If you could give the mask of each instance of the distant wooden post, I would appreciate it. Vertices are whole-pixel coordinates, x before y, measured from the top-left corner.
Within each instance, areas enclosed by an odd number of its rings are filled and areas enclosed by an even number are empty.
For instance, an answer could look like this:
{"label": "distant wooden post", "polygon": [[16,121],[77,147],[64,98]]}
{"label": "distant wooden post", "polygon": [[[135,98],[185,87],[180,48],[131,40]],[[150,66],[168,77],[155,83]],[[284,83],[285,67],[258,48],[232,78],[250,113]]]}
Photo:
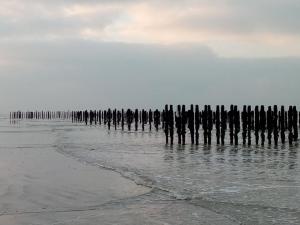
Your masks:
{"label": "distant wooden post", "polygon": [[297,106],[293,106],[293,127],[294,141],[297,141],[298,139],[298,113],[296,107]]}
{"label": "distant wooden post", "polygon": [[285,111],[284,106],[281,106],[280,117],[280,129],[281,141],[284,145],[285,141],[285,133],[286,129],[285,124]]}
{"label": "distant wooden post", "polygon": [[85,124],[87,125],[88,123],[88,111],[86,109],[84,115]]}
{"label": "distant wooden post", "polygon": [[170,108],[168,114],[168,122],[170,133],[170,144],[173,145],[174,141],[174,116],[173,105],[170,105]]}
{"label": "distant wooden post", "polygon": [[238,135],[240,131],[240,113],[237,108],[237,106],[235,106],[234,109],[234,131],[235,131],[234,133],[235,145],[238,145]]}
{"label": "distant wooden post", "polygon": [[247,144],[246,143],[247,129],[248,122],[247,119],[248,118],[246,109],[246,105],[243,106],[242,116],[241,114],[242,118],[242,131],[243,145]]}
{"label": "distant wooden post", "polygon": [[215,118],[216,134],[217,143],[219,146],[220,142],[220,108],[218,104],[216,107]]}
{"label": "distant wooden post", "polygon": [[139,116],[139,112],[138,109],[136,109],[134,114],[135,126],[135,131],[139,130],[138,129]]}
{"label": "distant wooden post", "polygon": [[233,105],[230,106],[229,117],[229,121],[230,137],[230,144],[233,145],[234,129],[234,114]]}
{"label": "distant wooden post", "polygon": [[225,143],[225,136],[227,128],[227,111],[225,111],[225,108],[223,104],[221,107],[221,142],[223,146]]}
{"label": "distant wooden post", "polygon": [[193,104],[192,106],[191,104],[190,109],[188,112],[188,127],[190,131],[191,140],[191,144],[194,144],[194,113]]}
{"label": "distant wooden post", "polygon": [[168,144],[168,129],[169,131],[168,127],[169,123],[168,125],[168,105],[165,105],[164,116],[164,122],[163,120],[164,125],[164,129],[166,140],[166,144]]}
{"label": "distant wooden post", "polygon": [[274,105],[273,108],[273,125],[274,139],[274,143],[276,147],[278,144],[279,133],[278,130],[278,112],[277,105]]}
{"label": "distant wooden post", "polygon": [[267,122],[268,138],[268,142],[270,146],[272,138],[273,126],[273,118],[271,106],[268,107],[267,116]]}
{"label": "distant wooden post", "polygon": [[158,130],[158,129],[160,122],[160,113],[157,108],[154,113],[154,121],[155,127],[157,132]]}
{"label": "distant wooden post", "polygon": [[289,139],[289,143],[292,144],[293,142],[294,137],[293,132],[293,111],[292,106],[289,107],[288,116],[288,129],[289,133],[288,137]]}
{"label": "distant wooden post", "polygon": [[204,109],[202,113],[202,124],[204,139],[204,144],[207,144],[208,134],[208,106],[206,105],[205,104]]}
{"label": "distant wooden post", "polygon": [[185,145],[185,141],[186,127],[186,116],[185,105],[182,105],[182,113],[181,128],[182,140],[182,144]]}
{"label": "distant wooden post", "polygon": [[142,131],[144,131],[144,129],[146,122],[146,112],[143,108],[142,113],[142,119],[141,117],[142,121]]}
{"label": "distant wooden post", "polygon": [[257,106],[255,106],[255,137],[256,145],[258,145],[259,141],[259,136],[260,124],[259,111],[259,107]]}
{"label": "distant wooden post", "polygon": [[200,116],[199,105],[196,105],[195,114],[195,129],[196,141],[196,145],[199,145],[199,136],[200,120]]}
{"label": "distant wooden post", "polygon": [[211,142],[212,131],[213,125],[213,114],[211,108],[210,104],[209,106],[208,104],[208,108],[207,113],[208,111],[207,117],[208,121],[207,122],[207,129],[208,143],[210,146]]}
{"label": "distant wooden post", "polygon": [[261,107],[260,116],[260,120],[261,136],[261,145],[264,145],[265,140],[265,136],[266,122],[266,115],[263,104]]}
{"label": "distant wooden post", "polygon": [[124,129],[124,110],[122,107],[121,116],[121,126],[123,132]]}
{"label": "distant wooden post", "polygon": [[248,140],[248,146],[252,145],[251,144],[251,137],[252,121],[252,112],[250,104],[248,107],[247,114],[247,122],[248,124],[247,123],[247,128],[248,134],[247,132]]}
{"label": "distant wooden post", "polygon": [[111,125],[112,113],[110,107],[107,112],[107,116],[108,130],[110,130]]}
{"label": "distant wooden post", "polygon": [[179,105],[177,105],[177,110],[175,118],[175,123],[177,131],[178,140],[178,144],[181,144],[181,138],[182,134],[181,129],[182,131],[181,127],[182,123],[182,119],[181,106]]}

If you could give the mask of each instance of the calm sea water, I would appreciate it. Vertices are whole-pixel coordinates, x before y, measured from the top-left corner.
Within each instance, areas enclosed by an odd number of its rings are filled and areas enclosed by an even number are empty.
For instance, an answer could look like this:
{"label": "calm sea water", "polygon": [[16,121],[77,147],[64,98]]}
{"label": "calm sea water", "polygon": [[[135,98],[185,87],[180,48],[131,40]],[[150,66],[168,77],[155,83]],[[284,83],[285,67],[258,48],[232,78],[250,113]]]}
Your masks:
{"label": "calm sea water", "polygon": [[[153,192],[161,193],[166,195],[197,207],[201,207],[229,217],[241,224],[300,224],[300,160],[298,143],[281,145],[277,147],[265,145],[264,147],[254,145],[250,147],[240,145],[236,147],[231,145],[219,146],[213,141],[212,146],[194,145],[180,146],[176,144],[172,146],[165,145],[163,132],[149,131],[147,127],[145,131],[132,132],[117,130],[108,131],[105,127],[77,125],[64,121],[23,121],[10,125],[6,118],[2,118],[3,125],[1,129],[5,129],[2,136],[11,129],[15,132],[24,130],[28,134],[22,141],[22,146],[32,147],[32,142],[37,149],[39,144],[46,142],[54,147],[60,153],[85,163],[116,171],[125,177],[134,181],[138,184],[153,188]],[[49,139],[33,141],[34,136],[29,133],[35,130],[51,133]]]}

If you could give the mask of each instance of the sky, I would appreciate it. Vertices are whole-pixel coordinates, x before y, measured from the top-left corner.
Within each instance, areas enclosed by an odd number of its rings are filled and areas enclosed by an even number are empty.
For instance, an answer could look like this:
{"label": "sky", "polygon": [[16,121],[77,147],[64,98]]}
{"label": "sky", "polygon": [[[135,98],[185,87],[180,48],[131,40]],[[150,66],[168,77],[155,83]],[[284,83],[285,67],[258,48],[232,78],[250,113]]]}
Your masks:
{"label": "sky", "polygon": [[300,61],[300,0],[111,0],[0,0],[0,111],[5,112],[13,110],[39,110],[44,109],[57,110],[116,107],[162,108],[164,104],[234,104],[299,105]]}

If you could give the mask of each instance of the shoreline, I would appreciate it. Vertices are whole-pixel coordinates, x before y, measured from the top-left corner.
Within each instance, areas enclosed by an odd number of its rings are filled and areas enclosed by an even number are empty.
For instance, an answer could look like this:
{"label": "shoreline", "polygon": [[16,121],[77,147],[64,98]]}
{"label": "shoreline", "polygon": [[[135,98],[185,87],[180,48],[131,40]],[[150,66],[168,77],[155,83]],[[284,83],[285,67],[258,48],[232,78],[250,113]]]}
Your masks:
{"label": "shoreline", "polygon": [[239,224],[223,215],[201,206],[196,206],[185,200],[177,200],[156,190],[137,184],[132,180],[115,171],[88,164],[62,154],[55,144],[57,139],[57,130],[44,125],[31,127],[26,125],[21,127],[10,127],[7,131],[7,126],[1,121],[0,151],[0,225],[58,225],[115,224],[134,225],[147,224],[151,225],[164,224],[172,224],[176,225],[187,224],[232,225]]}

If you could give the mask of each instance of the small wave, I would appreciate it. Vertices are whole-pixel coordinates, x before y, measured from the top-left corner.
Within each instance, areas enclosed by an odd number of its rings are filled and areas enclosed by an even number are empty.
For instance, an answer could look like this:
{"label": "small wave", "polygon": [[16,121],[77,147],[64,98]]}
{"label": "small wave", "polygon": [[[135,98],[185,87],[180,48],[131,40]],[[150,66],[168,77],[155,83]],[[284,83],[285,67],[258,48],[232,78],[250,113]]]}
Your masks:
{"label": "small wave", "polygon": [[68,157],[71,157],[76,160],[82,163],[94,166],[103,169],[115,172],[119,174],[126,179],[133,181],[135,184],[143,186],[151,189],[152,192],[158,192],[161,194],[166,195],[171,198],[175,200],[185,201],[189,201],[195,198],[197,198],[200,196],[196,196],[185,194],[180,193],[175,190],[162,187],[162,186],[157,185],[157,182],[149,177],[146,176],[142,174],[138,171],[124,167],[112,167],[112,166],[97,162],[92,162],[81,157],[77,157],[79,156],[71,152],[67,151],[64,150],[64,145],[62,144],[57,144],[52,146],[58,151],[56,152],[58,152]]}

